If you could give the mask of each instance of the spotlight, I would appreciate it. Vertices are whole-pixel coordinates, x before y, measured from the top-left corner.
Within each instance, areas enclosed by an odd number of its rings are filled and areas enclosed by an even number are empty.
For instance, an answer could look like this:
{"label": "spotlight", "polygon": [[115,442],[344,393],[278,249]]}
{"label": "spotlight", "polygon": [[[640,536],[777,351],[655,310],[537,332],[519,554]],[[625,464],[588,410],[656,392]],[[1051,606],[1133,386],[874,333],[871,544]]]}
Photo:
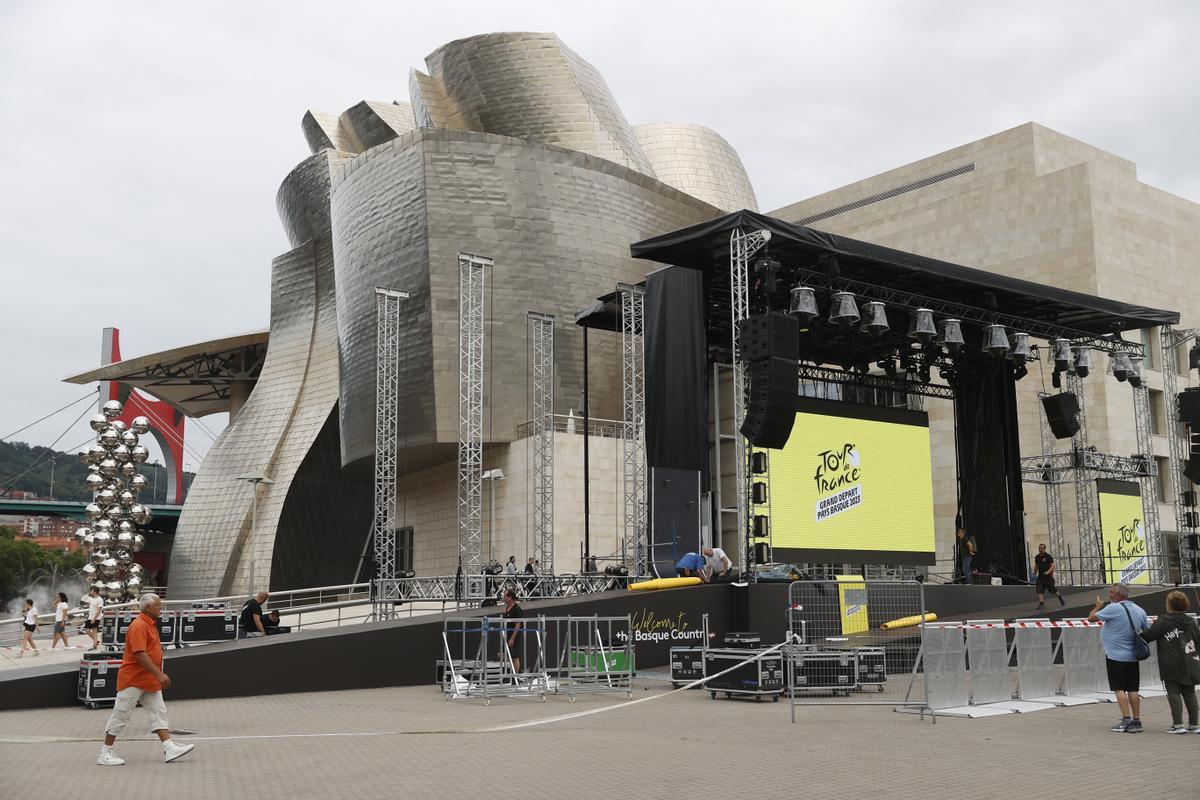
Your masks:
{"label": "spotlight", "polygon": [[860,317],[854,294],[849,292],[835,292],[832,297],[829,322],[841,328],[847,330],[851,328],[859,321]]}
{"label": "spotlight", "polygon": [[941,332],[940,343],[947,353],[953,354],[959,352],[964,345],[964,341],[961,326],[961,322],[957,319],[949,318],[941,321]]}
{"label": "spotlight", "polygon": [[873,337],[879,338],[890,329],[886,316],[884,303],[873,301],[863,304],[863,310],[862,329]]}
{"label": "spotlight", "polygon": [[1128,353],[1118,352],[1111,357],[1110,364],[1112,373],[1118,382],[1124,382],[1128,378],[1131,367],[1130,359]]}
{"label": "spotlight", "polygon": [[813,319],[819,315],[817,303],[814,290],[810,287],[797,285],[791,290],[789,314],[798,321],[801,330],[807,330]]}
{"label": "spotlight", "polygon": [[917,308],[910,316],[910,322],[908,334],[910,338],[919,342],[924,346],[932,344],[937,337],[937,330],[934,323],[932,310],[925,308]]}
{"label": "spotlight", "polygon": [[1136,389],[1141,387],[1142,383],[1141,367],[1144,359],[1142,356],[1132,355],[1128,357],[1130,366],[1127,378],[1131,386]]}
{"label": "spotlight", "polygon": [[941,367],[939,370],[939,375],[942,380],[949,381],[955,379],[955,373],[953,369],[948,367]]}
{"label": "spotlight", "polygon": [[1052,384],[1053,388],[1058,389],[1062,389],[1061,373],[1055,370],[1052,374]]}
{"label": "spotlight", "polygon": [[1081,378],[1087,377],[1090,371],[1090,349],[1085,346],[1077,346],[1075,349],[1075,361],[1074,366],[1076,374]]}
{"label": "spotlight", "polygon": [[917,378],[924,384],[929,384],[931,380],[931,375],[930,364],[923,362],[917,367]]}
{"label": "spotlight", "polygon": [[876,366],[884,371],[885,374],[888,378],[895,379],[898,373],[895,359],[883,359],[877,362]]}
{"label": "spotlight", "polygon": [[1029,342],[1029,335],[1025,333],[1015,333],[1013,336],[1013,343],[1011,351],[1006,356],[1016,364],[1024,365],[1031,355],[1031,350]]}
{"label": "spotlight", "polygon": [[984,327],[983,336],[982,352],[988,354],[997,359],[1003,358],[1009,349],[1009,342],[1004,327],[1000,325],[988,325]]}
{"label": "spotlight", "polygon": [[756,261],[754,265],[754,269],[757,276],[764,282],[763,284],[767,292],[773,293],[777,290],[776,282],[776,278],[781,266],[779,262],[769,256],[764,256]]}
{"label": "spotlight", "polygon": [[1052,357],[1056,370],[1061,371],[1066,371],[1072,366],[1072,354],[1069,340],[1062,338],[1057,338],[1052,341]]}
{"label": "spotlight", "polygon": [[1018,381],[1028,375],[1028,370],[1025,363],[1021,361],[1015,362],[1013,376],[1014,380]]}

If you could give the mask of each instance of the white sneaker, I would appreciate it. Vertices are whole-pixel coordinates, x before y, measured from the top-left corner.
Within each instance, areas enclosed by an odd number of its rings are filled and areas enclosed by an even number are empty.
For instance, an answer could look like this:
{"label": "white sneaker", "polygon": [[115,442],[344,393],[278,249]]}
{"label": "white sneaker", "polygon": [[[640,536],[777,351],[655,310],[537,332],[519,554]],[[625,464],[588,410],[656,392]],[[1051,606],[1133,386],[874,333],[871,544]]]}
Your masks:
{"label": "white sneaker", "polygon": [[179,745],[171,741],[164,748],[164,763],[169,763],[187,754],[193,750],[195,746],[194,744]]}
{"label": "white sneaker", "polygon": [[110,750],[102,750],[97,759],[96,764],[106,766],[117,766],[125,764],[125,760],[119,757]]}

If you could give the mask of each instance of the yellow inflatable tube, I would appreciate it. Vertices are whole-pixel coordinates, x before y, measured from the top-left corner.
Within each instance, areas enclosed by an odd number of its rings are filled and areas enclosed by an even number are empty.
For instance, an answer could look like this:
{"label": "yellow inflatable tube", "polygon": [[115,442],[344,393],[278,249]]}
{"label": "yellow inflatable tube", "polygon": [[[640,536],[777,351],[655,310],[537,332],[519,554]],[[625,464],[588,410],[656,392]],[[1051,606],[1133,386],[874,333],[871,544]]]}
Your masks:
{"label": "yellow inflatable tube", "polygon": [[702,582],[700,578],[696,577],[678,577],[674,578],[664,578],[656,579],[630,584],[627,588],[632,591],[646,591],[673,588],[696,585]]}
{"label": "yellow inflatable tube", "polygon": [[880,627],[883,630],[889,630],[917,625],[923,622],[933,622],[937,621],[937,615],[932,612],[926,612],[925,614],[906,617],[882,623]]}

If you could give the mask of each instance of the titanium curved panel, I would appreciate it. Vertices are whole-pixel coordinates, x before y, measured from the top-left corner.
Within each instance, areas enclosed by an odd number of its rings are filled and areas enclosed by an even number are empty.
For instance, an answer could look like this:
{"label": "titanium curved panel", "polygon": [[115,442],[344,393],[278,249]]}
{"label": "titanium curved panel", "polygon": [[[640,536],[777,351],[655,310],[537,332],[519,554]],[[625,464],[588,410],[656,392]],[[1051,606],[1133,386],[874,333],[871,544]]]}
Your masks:
{"label": "titanium curved panel", "polygon": [[328,232],[330,228],[329,209],[330,175],[336,165],[349,159],[351,155],[327,149],[319,152],[304,160],[286,176],[277,193],[276,203],[281,222],[292,248]]}
{"label": "titanium curved panel", "polygon": [[362,101],[344,112],[340,117],[341,126],[347,130],[358,145],[355,152],[362,152],[392,139],[417,127],[414,117],[412,106],[408,103],[389,103],[374,101]]}
{"label": "titanium curved panel", "polygon": [[[272,261],[271,345],[259,380],[243,408],[213,445],[190,489],[175,536],[170,565],[172,594],[185,598],[231,593],[249,588],[250,558],[255,559],[255,584],[268,587],[277,525],[294,477],[337,400],[336,333],[332,250],[328,235],[309,242]],[[255,532],[250,531],[253,489],[238,477],[263,471],[274,483],[260,486]]]}
{"label": "titanium curved panel", "polygon": [[688,123],[654,123],[635,126],[633,130],[659,180],[726,211],[757,210],[757,202],[753,187],[737,152],[723,137],[707,127]]}
{"label": "titanium curved panel", "polygon": [[[457,438],[457,320],[458,290],[457,251],[473,252],[494,258],[497,266],[488,277],[485,406],[485,439],[490,442],[513,441],[519,424],[528,417],[526,311],[556,313],[556,413],[577,410],[582,377],[581,332],[571,323],[575,312],[623,281],[640,282],[650,265],[629,258],[630,242],[715,217],[718,209],[611,161],[526,141],[472,132],[422,128],[351,160],[335,178],[331,202],[336,269],[341,382],[340,400],[342,463],[348,467],[373,457],[375,379],[375,285],[406,290],[402,376],[401,448],[452,447]],[[618,337],[598,334],[590,338],[593,376],[618,375]],[[620,381],[593,381],[592,412],[596,417],[620,417]]]}
{"label": "titanium curved panel", "polygon": [[[603,77],[592,65],[571,50],[553,33],[496,33],[456,40],[434,51],[426,60],[432,78],[438,79],[450,102],[440,104],[441,119],[432,113],[436,105],[421,97],[422,119],[431,119],[434,125],[510,136],[559,146],[608,159],[653,177],[653,170]],[[413,81],[420,91],[426,88],[420,80]]]}

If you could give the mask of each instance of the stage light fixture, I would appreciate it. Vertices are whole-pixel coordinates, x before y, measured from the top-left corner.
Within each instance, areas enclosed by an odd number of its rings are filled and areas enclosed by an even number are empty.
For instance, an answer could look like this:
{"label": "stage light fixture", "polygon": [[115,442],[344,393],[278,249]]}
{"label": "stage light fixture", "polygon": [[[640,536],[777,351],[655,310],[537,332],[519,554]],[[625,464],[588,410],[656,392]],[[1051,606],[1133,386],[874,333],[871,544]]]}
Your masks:
{"label": "stage light fixture", "polygon": [[939,375],[942,380],[947,381],[953,380],[955,376],[955,373],[953,369],[948,367],[941,367],[939,370]]}
{"label": "stage light fixture", "polygon": [[789,309],[790,316],[797,320],[802,331],[807,331],[813,319],[820,315],[814,290],[810,287],[796,285],[791,291]]}
{"label": "stage light fixture", "polygon": [[1144,356],[1134,355],[1130,355],[1128,358],[1130,366],[1127,378],[1131,386],[1136,389],[1141,387],[1142,383],[1142,364],[1144,360]]}
{"label": "stage light fixture", "polygon": [[1090,348],[1083,346],[1077,346],[1074,350],[1075,354],[1074,367],[1076,374],[1081,378],[1087,377],[1090,371]]}
{"label": "stage light fixture", "polygon": [[941,334],[939,342],[948,354],[954,354],[960,351],[964,345],[964,340],[961,327],[961,321],[953,318],[947,318],[940,321]]}
{"label": "stage light fixture", "polygon": [[1052,374],[1052,384],[1053,388],[1058,389],[1062,389],[1061,373],[1055,370]]}
{"label": "stage light fixture", "polygon": [[889,378],[894,379],[898,376],[898,372],[895,360],[890,358],[888,359],[883,359],[877,362],[876,366],[884,371],[885,375]]}
{"label": "stage light fixture", "polygon": [[1056,371],[1064,371],[1070,369],[1072,362],[1072,357],[1070,341],[1063,338],[1057,338],[1052,341],[1052,347],[1051,351]]}
{"label": "stage light fixture", "polygon": [[854,294],[842,291],[833,293],[832,297],[829,322],[843,329],[849,329],[859,322],[860,316]]}
{"label": "stage light fixture", "polygon": [[1128,378],[1131,366],[1128,353],[1118,352],[1111,357],[1110,362],[1111,372],[1118,382],[1124,382]]}
{"label": "stage light fixture", "polygon": [[981,351],[998,359],[1003,358],[1010,348],[1006,332],[1003,325],[985,325]]}
{"label": "stage light fixture", "polygon": [[1023,365],[1031,356],[1031,349],[1029,341],[1029,335],[1025,333],[1014,333],[1013,338],[1012,348],[1007,355],[1010,360],[1017,364]]}
{"label": "stage light fixture", "polygon": [[1028,375],[1028,369],[1026,365],[1023,361],[1017,361],[1014,365],[1013,377],[1016,382]]}
{"label": "stage light fixture", "polygon": [[767,255],[757,260],[754,265],[754,269],[756,274],[763,283],[765,290],[770,293],[773,293],[777,290],[776,279],[781,267],[780,262]]}
{"label": "stage light fixture", "polygon": [[875,338],[879,338],[890,329],[886,316],[885,307],[882,302],[873,301],[863,304],[862,330]]}
{"label": "stage light fixture", "polygon": [[909,338],[917,341],[926,346],[933,343],[937,337],[937,330],[934,322],[932,310],[925,308],[917,308],[910,316],[910,323],[908,332]]}
{"label": "stage light fixture", "polygon": [[924,384],[929,384],[931,381],[931,374],[930,365],[923,361],[917,368],[917,378]]}

